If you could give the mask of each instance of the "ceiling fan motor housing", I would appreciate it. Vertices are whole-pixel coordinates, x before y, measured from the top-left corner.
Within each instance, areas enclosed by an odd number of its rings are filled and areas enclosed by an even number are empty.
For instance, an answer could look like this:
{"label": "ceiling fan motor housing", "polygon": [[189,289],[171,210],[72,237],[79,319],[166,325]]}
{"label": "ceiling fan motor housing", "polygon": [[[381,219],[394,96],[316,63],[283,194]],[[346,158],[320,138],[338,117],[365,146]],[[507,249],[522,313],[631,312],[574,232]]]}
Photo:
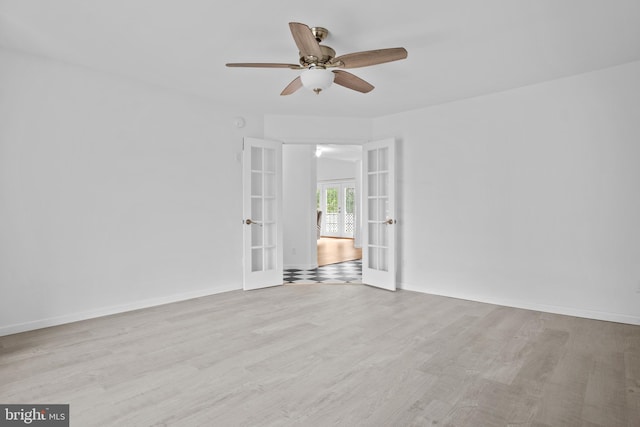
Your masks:
{"label": "ceiling fan motor housing", "polygon": [[313,65],[319,66],[323,66],[331,61],[336,55],[335,50],[328,46],[320,45],[321,50],[323,55],[319,58],[311,55],[309,56],[305,56],[299,53],[300,57],[300,62],[301,66],[307,68]]}

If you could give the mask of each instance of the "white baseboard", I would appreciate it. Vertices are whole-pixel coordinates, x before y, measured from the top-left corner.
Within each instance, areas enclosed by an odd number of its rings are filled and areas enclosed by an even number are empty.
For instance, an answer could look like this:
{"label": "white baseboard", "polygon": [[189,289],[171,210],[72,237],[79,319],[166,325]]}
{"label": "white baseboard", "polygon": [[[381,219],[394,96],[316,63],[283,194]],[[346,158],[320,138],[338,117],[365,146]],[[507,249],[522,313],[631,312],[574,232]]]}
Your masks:
{"label": "white baseboard", "polygon": [[146,308],[187,300],[216,294],[241,289],[241,287],[235,286],[223,286],[161,297],[142,300],[124,304],[99,308],[92,310],[65,315],[35,320],[27,322],[4,326],[0,326],[0,336],[24,332],[54,326],[100,317]]}
{"label": "white baseboard", "polygon": [[399,287],[403,290],[413,291],[423,293],[472,301],[517,308],[571,316],[599,320],[636,325],[640,325],[640,317],[617,313],[605,312],[591,310],[572,307],[559,306],[527,302],[523,301],[498,298],[485,296],[471,295],[463,293],[437,291],[426,286],[414,285],[405,283],[401,283]]}

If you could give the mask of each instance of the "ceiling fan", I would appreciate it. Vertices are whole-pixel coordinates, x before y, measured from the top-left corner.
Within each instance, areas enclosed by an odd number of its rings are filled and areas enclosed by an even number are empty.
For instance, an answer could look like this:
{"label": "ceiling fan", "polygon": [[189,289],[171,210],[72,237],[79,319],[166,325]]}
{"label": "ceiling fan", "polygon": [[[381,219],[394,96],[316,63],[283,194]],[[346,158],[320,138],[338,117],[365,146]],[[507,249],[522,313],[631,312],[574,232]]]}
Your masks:
{"label": "ceiling fan", "polygon": [[327,29],[320,27],[309,27],[303,23],[291,22],[289,26],[294,40],[299,50],[299,64],[271,63],[226,63],[227,67],[282,68],[287,68],[295,70],[305,70],[282,90],[281,95],[290,95],[302,87],[308,88],[317,94],[334,83],[362,93],[367,93],[374,89],[374,86],[362,79],[339,68],[347,69],[365,67],[405,59],[408,55],[406,49],[401,47],[365,51],[336,56],[335,50],[328,46],[319,44],[330,34]]}

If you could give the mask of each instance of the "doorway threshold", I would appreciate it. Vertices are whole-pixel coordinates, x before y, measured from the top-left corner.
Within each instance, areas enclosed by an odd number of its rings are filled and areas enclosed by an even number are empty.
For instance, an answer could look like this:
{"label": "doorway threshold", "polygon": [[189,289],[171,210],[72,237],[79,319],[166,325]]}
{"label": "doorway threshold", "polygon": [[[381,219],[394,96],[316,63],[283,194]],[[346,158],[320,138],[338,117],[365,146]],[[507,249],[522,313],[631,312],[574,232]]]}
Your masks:
{"label": "doorway threshold", "polygon": [[344,284],[362,284],[362,259],[325,265],[314,269],[307,270],[289,269],[284,271],[284,284],[317,284],[321,283]]}

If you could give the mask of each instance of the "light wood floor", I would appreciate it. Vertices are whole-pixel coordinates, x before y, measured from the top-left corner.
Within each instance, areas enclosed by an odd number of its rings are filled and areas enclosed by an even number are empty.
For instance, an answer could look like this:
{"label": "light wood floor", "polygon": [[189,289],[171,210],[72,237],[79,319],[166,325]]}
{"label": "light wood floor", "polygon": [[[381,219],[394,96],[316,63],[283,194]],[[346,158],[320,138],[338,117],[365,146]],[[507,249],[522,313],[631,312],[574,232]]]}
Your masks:
{"label": "light wood floor", "polygon": [[640,426],[640,327],[568,317],[402,291],[393,293],[361,285],[297,285],[246,292],[237,291],[0,338],[0,403],[70,403],[72,426],[395,426],[607,426]]}
{"label": "light wood floor", "polygon": [[346,238],[337,238],[323,237],[318,240],[317,248],[318,258],[318,265],[321,266],[341,262],[362,259],[362,248],[354,248],[354,240]]}

